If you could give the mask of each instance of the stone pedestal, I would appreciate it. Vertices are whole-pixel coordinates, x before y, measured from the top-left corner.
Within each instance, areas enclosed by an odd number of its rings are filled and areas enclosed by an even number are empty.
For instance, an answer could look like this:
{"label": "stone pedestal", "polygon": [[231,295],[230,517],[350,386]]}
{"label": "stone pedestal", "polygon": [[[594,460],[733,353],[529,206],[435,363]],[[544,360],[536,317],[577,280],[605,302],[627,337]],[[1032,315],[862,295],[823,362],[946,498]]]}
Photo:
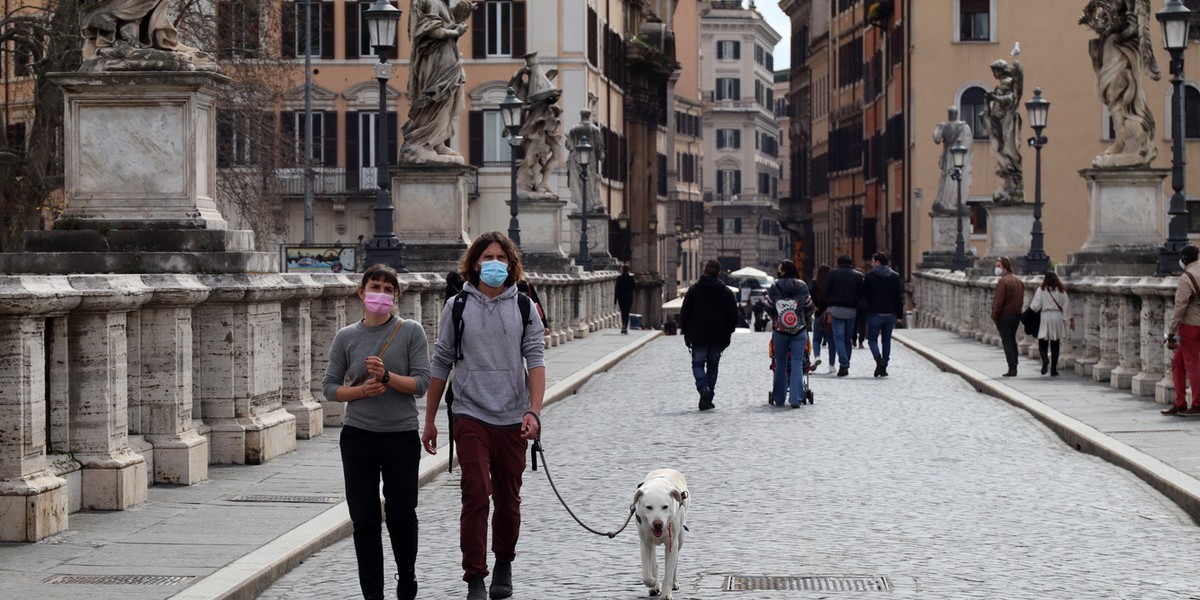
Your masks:
{"label": "stone pedestal", "polygon": [[984,262],[990,265],[996,257],[1007,256],[1013,260],[1014,272],[1022,272],[1023,257],[1029,252],[1033,222],[1033,205],[1029,203],[1015,203],[1009,204],[993,203],[987,206],[989,244],[988,257]]}
{"label": "stone pedestal", "polygon": [[[589,252],[593,265],[593,270],[598,271],[612,268],[617,262],[609,253],[608,248],[610,219],[607,213],[597,211],[588,213],[588,242]],[[579,264],[579,243],[582,231],[582,214],[576,213],[568,216],[570,224],[571,236],[568,253],[575,264]]]}
{"label": "stone pedestal", "polygon": [[473,176],[476,167],[454,163],[406,163],[391,171],[395,221],[393,231],[405,245],[406,265],[409,271],[446,273],[457,268],[458,260],[469,244],[468,229],[468,179]]}
{"label": "stone pedestal", "polygon": [[352,295],[358,284],[344,275],[322,274],[313,276],[324,283],[321,296],[312,299],[310,309],[311,338],[310,345],[312,366],[310,388],[312,395],[318,399],[322,407],[323,425],[327,427],[340,427],[343,422],[345,403],[326,400],[323,394],[323,377],[328,365],[330,345],[336,333],[350,321],[347,312],[347,304],[362,302]]}
{"label": "stone pedestal", "polygon": [[1157,267],[1158,249],[1166,238],[1166,200],[1164,196],[1164,181],[1170,169],[1084,169],[1079,172],[1087,182],[1089,203],[1089,225],[1088,236],[1081,250],[1069,256],[1069,274],[1073,276],[1089,274],[1100,275],[1153,275]]}
{"label": "stone pedestal", "polygon": [[311,275],[304,274],[284,275],[285,280],[298,288],[294,296],[282,304],[283,344],[283,404],[286,411],[295,417],[297,439],[310,439],[323,433],[323,411],[319,402],[313,397],[311,387],[312,371],[311,307],[313,298],[319,297],[322,292],[321,286],[314,281]]}
{"label": "stone pedestal", "polygon": [[[956,251],[958,219],[956,213],[936,211],[930,214],[931,220],[931,250],[923,253],[921,262],[918,266],[919,269],[952,269]],[[964,208],[963,224],[964,250],[973,263],[976,257],[969,252],[969,237],[971,227]]]}

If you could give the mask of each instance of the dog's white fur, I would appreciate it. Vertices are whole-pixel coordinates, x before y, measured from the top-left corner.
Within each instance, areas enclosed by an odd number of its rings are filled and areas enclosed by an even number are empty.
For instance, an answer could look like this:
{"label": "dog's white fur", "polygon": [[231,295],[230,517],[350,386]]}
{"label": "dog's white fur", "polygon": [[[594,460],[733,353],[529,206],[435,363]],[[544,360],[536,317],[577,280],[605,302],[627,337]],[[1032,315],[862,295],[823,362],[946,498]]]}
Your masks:
{"label": "dog's white fur", "polygon": [[[650,596],[656,596],[662,592],[664,600],[673,600],[673,590],[679,589],[677,578],[678,556],[683,543],[685,521],[690,499],[685,478],[679,471],[672,469],[657,469],[648,473],[634,495],[633,504],[638,523],[641,552],[643,582],[650,590]],[[665,547],[664,577],[660,588],[655,548],[659,544]]]}

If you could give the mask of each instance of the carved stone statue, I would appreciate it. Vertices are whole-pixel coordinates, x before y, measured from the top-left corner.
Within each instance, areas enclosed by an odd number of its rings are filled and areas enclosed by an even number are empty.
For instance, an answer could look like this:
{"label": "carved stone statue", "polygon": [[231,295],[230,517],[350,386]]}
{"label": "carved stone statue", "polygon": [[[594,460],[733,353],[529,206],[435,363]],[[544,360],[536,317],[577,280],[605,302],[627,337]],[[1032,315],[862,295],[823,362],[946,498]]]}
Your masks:
{"label": "carved stone statue", "polygon": [[451,8],[451,0],[412,0],[409,16],[409,33],[412,47],[409,87],[410,105],[408,120],[403,127],[404,144],[401,150],[401,160],[407,162],[463,162],[461,155],[447,146],[447,142],[454,136],[454,124],[465,107],[465,96],[463,90],[466,78],[461,55],[456,42],[467,30],[466,21],[477,4],[461,0]]}
{"label": "carved stone statue", "polygon": [[600,167],[606,155],[605,142],[600,128],[590,120],[591,111],[585,109],[580,112],[581,122],[572,128],[566,136],[565,147],[568,152],[568,180],[573,200],[577,206],[583,207],[583,183],[580,174],[579,153],[575,149],[583,137],[587,137],[588,144],[593,148],[591,159],[587,167],[588,175],[587,196],[588,210],[590,211],[601,204],[599,181],[600,177]]}
{"label": "carved stone statue", "polygon": [[168,0],[84,0],[80,7],[80,26],[84,39],[81,71],[93,72],[118,71],[220,71],[215,62],[208,54],[179,42],[177,31],[171,22],[168,12]]}
{"label": "carved stone statue", "polygon": [[551,196],[556,195],[549,188],[548,175],[560,159],[562,143],[561,108],[556,105],[562,92],[550,82],[557,76],[557,70],[545,71],[537,59],[537,52],[525,55],[526,64],[514,74],[509,83],[515,94],[525,102],[523,110],[524,119],[520,133],[525,156],[517,171],[518,194],[529,196]]}
{"label": "carved stone statue", "polygon": [[933,136],[934,142],[943,145],[939,166],[941,170],[937,195],[934,205],[934,211],[956,211],[959,191],[952,177],[955,168],[952,154],[950,150],[957,142],[967,149],[960,177],[964,202],[970,193],[972,177],[973,133],[969,124],[959,119],[959,110],[955,105],[948,108],[948,120],[937,124]]}
{"label": "carved stone statue", "polygon": [[1097,78],[1098,95],[1110,113],[1115,137],[1114,143],[1093,161],[1093,167],[1100,168],[1147,167],[1156,156],[1154,119],[1147,103],[1142,78],[1144,70],[1156,81],[1162,77],[1153,50],[1149,31],[1151,16],[1149,0],[1089,0],[1079,21],[1097,33],[1097,38],[1089,42],[1089,51]]}
{"label": "carved stone statue", "polygon": [[985,94],[985,108],[982,123],[989,136],[991,154],[997,163],[995,173],[1003,181],[993,196],[995,202],[1020,202],[1024,201],[1022,160],[1020,149],[1022,144],[1021,135],[1022,122],[1021,113],[1021,99],[1023,92],[1023,70],[1019,61],[1015,60],[1010,64],[1002,59],[991,63],[991,69],[998,82],[993,90]]}

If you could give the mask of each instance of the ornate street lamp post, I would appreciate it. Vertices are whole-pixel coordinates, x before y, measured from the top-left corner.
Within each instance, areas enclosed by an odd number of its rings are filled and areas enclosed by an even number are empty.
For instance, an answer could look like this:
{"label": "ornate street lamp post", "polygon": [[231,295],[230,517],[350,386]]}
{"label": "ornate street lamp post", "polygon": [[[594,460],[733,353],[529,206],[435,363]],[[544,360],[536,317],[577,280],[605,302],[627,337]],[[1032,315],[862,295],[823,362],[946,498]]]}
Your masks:
{"label": "ornate street lamp post", "polygon": [[1036,152],[1035,189],[1034,220],[1031,233],[1031,247],[1025,257],[1024,274],[1044,273],[1050,269],[1050,260],[1044,249],[1043,227],[1041,222],[1042,210],[1042,169],[1041,154],[1043,146],[1049,141],[1042,133],[1047,123],[1050,102],[1042,97],[1040,88],[1035,88],[1033,98],[1026,103],[1030,125],[1035,135],[1028,140],[1028,144],[1034,147]]}
{"label": "ornate street lamp post", "polygon": [[581,231],[580,235],[578,264],[586,271],[593,271],[593,265],[588,244],[588,207],[589,201],[588,197],[590,160],[593,148],[590,144],[586,135],[581,135],[579,143],[575,146],[578,156],[582,194],[581,217]]}
{"label": "ornate street lamp post", "polygon": [[1164,44],[1170,55],[1173,94],[1172,121],[1172,194],[1169,205],[1168,237],[1165,244],[1161,247],[1157,271],[1160,276],[1180,271],[1177,261],[1181,250],[1188,243],[1186,198],[1184,193],[1185,181],[1184,165],[1186,161],[1184,147],[1185,97],[1183,85],[1184,51],[1188,45],[1191,11],[1179,0],[1168,0],[1163,8],[1156,15],[1162,27]]}
{"label": "ornate street lamp post", "polygon": [[964,271],[972,266],[972,261],[965,255],[965,242],[963,232],[963,210],[961,182],[962,178],[962,170],[968,149],[957,141],[950,149],[954,167],[951,177],[956,182],[957,194],[957,230],[955,255],[951,266],[952,270]]}
{"label": "ornate street lamp post", "polygon": [[375,68],[375,76],[380,86],[376,138],[376,181],[378,190],[374,213],[374,235],[366,246],[365,265],[386,264],[401,272],[405,272],[404,246],[393,231],[393,218],[394,208],[391,201],[390,180],[388,173],[387,141],[388,135],[386,85],[392,74],[392,65],[387,62],[387,53],[395,46],[398,24],[402,11],[385,0],[376,0],[364,14],[367,23],[371,44],[380,60]]}
{"label": "ornate street lamp post", "polygon": [[502,121],[509,134],[511,177],[510,219],[508,235],[519,248],[520,244],[520,230],[518,217],[519,209],[519,201],[517,191],[517,150],[521,147],[522,139],[519,134],[522,126],[522,110],[524,103],[516,97],[513,87],[508,87],[506,97],[500,104]]}

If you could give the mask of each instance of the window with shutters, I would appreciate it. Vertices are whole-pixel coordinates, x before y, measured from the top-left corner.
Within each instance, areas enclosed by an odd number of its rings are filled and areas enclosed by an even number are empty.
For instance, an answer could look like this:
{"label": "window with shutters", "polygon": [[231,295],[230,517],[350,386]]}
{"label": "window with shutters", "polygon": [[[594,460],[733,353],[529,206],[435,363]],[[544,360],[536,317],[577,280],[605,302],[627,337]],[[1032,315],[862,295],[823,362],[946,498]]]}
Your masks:
{"label": "window with shutters", "polygon": [[740,130],[736,129],[717,129],[717,149],[740,149]]}
{"label": "window with shutters", "polygon": [[486,57],[510,57],[512,53],[512,2],[501,0],[493,0],[485,3],[487,29],[486,38]]}
{"label": "window with shutters", "polygon": [[740,41],[734,40],[718,40],[716,49],[718,60],[735,60],[740,59]]}
{"label": "window with shutters", "polygon": [[959,105],[960,119],[969,124],[972,130],[974,139],[988,139],[988,135],[983,126],[984,112],[986,106],[985,89],[975,86],[964,90],[961,95]]}
{"label": "window with shutters", "polygon": [[526,2],[519,0],[488,0],[473,12],[471,25],[472,45],[472,57],[481,59],[486,58],[521,58],[526,52]]}
{"label": "window with shutters", "polygon": [[715,100],[741,100],[740,85],[740,78],[716,78],[715,95]]}
{"label": "window with shutters", "polygon": [[741,174],[740,170],[734,169],[721,169],[717,171],[717,193],[721,196],[723,201],[731,201],[733,196],[741,193]]}
{"label": "window with shutters", "polygon": [[[336,166],[337,157],[336,149],[337,113],[332,111],[313,111],[313,165]],[[306,121],[304,111],[283,111],[281,115],[281,126],[285,142],[289,145],[290,155],[288,159],[292,164],[301,165],[305,163],[305,151]]]}
{"label": "window with shutters", "polygon": [[282,42],[281,53],[284,58],[304,58],[311,42],[311,54],[313,58],[334,59],[333,38],[334,6],[332,2],[315,2],[294,1],[284,3],[283,7],[281,28],[282,34]]}
{"label": "window with shutters", "polygon": [[263,129],[268,120],[268,113],[260,111],[232,110],[220,109],[217,114],[218,152],[218,167],[250,166],[258,164],[260,159],[260,141],[266,133]]}
{"label": "window with shutters", "polygon": [[483,111],[483,137],[484,149],[483,156],[484,166],[509,166],[511,159],[511,147],[507,137],[503,136],[504,128],[502,116],[499,110]]}
{"label": "window with shutters", "polygon": [[222,0],[217,5],[217,58],[226,60],[256,58],[260,56],[261,50],[259,0]]}

